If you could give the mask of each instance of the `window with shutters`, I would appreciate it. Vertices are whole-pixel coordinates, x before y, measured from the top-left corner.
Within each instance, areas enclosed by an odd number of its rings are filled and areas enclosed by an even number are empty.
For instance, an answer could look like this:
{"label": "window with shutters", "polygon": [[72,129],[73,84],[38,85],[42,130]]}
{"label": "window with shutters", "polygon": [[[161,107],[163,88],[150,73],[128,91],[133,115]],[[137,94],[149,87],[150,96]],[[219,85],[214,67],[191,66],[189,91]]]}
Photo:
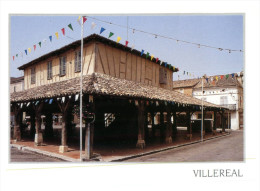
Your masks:
{"label": "window with shutters", "polygon": [[47,62],[47,78],[48,80],[52,79],[52,61],[48,61],[50,62]]}
{"label": "window with shutters", "polygon": [[75,72],[80,72],[81,70],[81,51],[76,51],[75,54]]}
{"label": "window with shutters", "polygon": [[31,68],[31,84],[35,84],[35,77],[36,79],[35,74],[35,67]]}
{"label": "window with shutters", "polygon": [[60,76],[62,76],[66,75],[66,57],[60,57]]}

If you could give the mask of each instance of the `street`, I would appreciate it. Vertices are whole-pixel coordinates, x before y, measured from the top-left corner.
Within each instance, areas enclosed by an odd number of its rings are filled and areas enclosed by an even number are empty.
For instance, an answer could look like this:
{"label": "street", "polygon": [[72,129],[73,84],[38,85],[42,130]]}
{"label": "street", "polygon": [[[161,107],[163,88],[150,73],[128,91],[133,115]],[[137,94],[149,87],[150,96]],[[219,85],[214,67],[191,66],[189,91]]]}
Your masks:
{"label": "street", "polygon": [[232,161],[243,161],[243,131],[233,131],[230,136],[226,136],[224,137],[211,140],[205,142],[183,147],[161,152],[154,154],[127,160],[124,162],[209,162]]}
{"label": "street", "polygon": [[58,159],[46,156],[45,156],[38,154],[26,151],[21,151],[16,148],[11,148],[11,162],[65,162],[65,161]]}

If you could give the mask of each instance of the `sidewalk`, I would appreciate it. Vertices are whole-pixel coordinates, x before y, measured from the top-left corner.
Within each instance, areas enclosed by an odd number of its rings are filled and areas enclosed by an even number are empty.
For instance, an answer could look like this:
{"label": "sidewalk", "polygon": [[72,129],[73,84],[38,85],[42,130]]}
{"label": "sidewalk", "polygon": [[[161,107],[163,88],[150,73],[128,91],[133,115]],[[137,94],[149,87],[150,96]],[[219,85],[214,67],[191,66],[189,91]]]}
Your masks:
{"label": "sidewalk", "polygon": [[[184,135],[179,135],[172,143],[168,144],[155,142],[156,143],[147,143],[145,149],[139,149],[134,146],[136,145],[121,145],[121,144],[110,146],[112,145],[98,145],[94,146],[94,157],[91,161],[109,162],[124,161],[124,160],[137,157],[151,154],[171,149],[201,142],[200,138],[200,134],[194,134],[192,140],[186,140]],[[15,147],[21,150],[29,151],[48,156],[71,162],[80,162],[80,153],[79,149],[77,145],[69,145],[68,152],[64,153],[59,153],[59,144],[54,142],[46,142],[41,146],[35,146],[33,141],[27,140],[23,140],[15,143],[11,140],[11,147]],[[205,141],[225,136],[229,135],[229,133],[218,133],[214,136],[211,134],[205,135],[204,141]],[[82,153],[84,157],[84,149]]]}

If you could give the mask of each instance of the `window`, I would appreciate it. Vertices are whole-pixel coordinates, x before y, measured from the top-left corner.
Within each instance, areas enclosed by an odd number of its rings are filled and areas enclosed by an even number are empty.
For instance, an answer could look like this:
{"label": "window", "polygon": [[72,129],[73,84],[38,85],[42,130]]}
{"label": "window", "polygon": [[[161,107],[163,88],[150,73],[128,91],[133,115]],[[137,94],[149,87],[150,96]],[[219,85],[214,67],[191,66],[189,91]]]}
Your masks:
{"label": "window", "polygon": [[32,68],[31,69],[31,84],[35,84],[35,67],[34,67]]}
{"label": "window", "polygon": [[220,99],[220,105],[227,105],[228,104],[228,100],[227,96],[221,96]]}
{"label": "window", "polygon": [[60,76],[62,76],[66,75],[66,57],[60,57]]}
{"label": "window", "polygon": [[81,70],[81,51],[76,51],[75,54],[75,72],[80,72]]}
{"label": "window", "polygon": [[52,61],[49,61],[47,64],[47,77],[48,81],[50,79],[52,79]]}

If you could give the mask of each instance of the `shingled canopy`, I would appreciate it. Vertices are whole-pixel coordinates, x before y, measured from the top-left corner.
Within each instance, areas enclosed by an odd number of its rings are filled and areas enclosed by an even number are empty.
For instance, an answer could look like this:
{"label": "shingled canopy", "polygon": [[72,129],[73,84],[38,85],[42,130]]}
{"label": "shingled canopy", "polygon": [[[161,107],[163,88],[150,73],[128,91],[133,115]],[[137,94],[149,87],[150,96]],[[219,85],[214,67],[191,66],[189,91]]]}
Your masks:
{"label": "shingled canopy", "polygon": [[[201,100],[173,91],[168,90],[151,86],[144,84],[117,78],[108,75],[97,73],[92,74],[83,76],[83,93],[87,94],[98,95],[106,95],[123,97],[154,100],[173,102],[182,104],[197,105],[201,105]],[[13,93],[11,95],[11,102],[22,102],[31,101],[39,99],[53,98],[78,94],[80,90],[80,78],[74,78],[72,79],[66,80],[54,83],[33,88],[24,91]],[[207,107],[224,108],[208,102],[204,102],[204,106]]]}

